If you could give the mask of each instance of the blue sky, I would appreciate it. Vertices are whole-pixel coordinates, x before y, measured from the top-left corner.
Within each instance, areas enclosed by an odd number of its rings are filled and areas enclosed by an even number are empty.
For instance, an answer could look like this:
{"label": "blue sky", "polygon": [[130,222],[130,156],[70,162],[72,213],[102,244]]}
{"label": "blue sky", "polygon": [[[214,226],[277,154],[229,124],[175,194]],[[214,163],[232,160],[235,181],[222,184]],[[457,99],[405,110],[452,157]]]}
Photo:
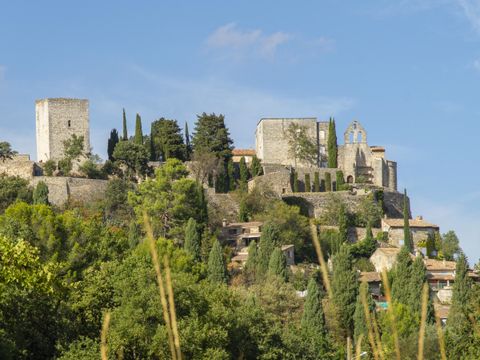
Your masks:
{"label": "blue sky", "polygon": [[370,145],[386,145],[388,158],[398,162],[400,188],[407,188],[412,200],[413,213],[441,226],[442,231],[455,229],[471,262],[480,259],[480,191],[479,187],[480,103],[480,0],[318,1],[85,1],[46,1],[2,1],[0,20],[0,139],[9,141],[20,152],[35,155],[34,99],[48,97],[77,97],[90,99],[91,140],[95,152],[105,157],[108,134],[113,127],[120,127],[122,106],[126,108],[131,130],[136,112],[141,114],[145,128],[153,120],[162,116],[177,119],[182,126],[188,120],[191,130],[197,114],[204,112],[224,113],[237,148],[253,147],[256,122],[262,117],[315,116],[322,120],[335,115],[339,137],[350,121],[359,120],[367,128]]}

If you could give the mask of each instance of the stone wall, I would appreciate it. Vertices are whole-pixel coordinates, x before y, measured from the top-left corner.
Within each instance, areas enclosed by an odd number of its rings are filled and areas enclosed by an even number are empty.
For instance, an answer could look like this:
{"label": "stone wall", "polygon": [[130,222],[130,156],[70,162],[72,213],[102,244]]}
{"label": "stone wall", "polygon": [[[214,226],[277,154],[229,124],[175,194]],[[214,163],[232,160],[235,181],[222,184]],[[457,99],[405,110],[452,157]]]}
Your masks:
{"label": "stone wall", "polygon": [[8,176],[18,176],[25,179],[30,180],[40,169],[36,166],[35,162],[31,161],[29,155],[15,155],[12,159],[8,159],[4,161],[0,161],[0,174],[4,174]]}
{"label": "stone wall", "polygon": [[[417,247],[420,242],[426,242],[429,236],[434,236],[436,230],[432,228],[417,228],[411,227],[410,230],[411,230],[412,238],[415,247]],[[388,232],[388,242],[392,245],[399,247],[403,246],[404,236],[404,228],[391,228]]]}
{"label": "stone wall", "polygon": [[36,129],[37,151],[37,161],[45,161],[52,159],[57,161],[64,157],[64,147],[63,142],[68,139],[74,134],[84,137],[84,151],[90,151],[89,126],[89,107],[88,100],[80,99],[50,98],[36,101]]}
{"label": "stone wall", "polygon": [[69,200],[77,202],[89,203],[90,202],[101,200],[105,197],[108,181],[106,180],[92,179],[65,177],[54,177],[36,176],[31,179],[32,186],[36,186],[39,181],[44,181],[47,185],[49,189],[49,202],[58,206],[64,205]]}

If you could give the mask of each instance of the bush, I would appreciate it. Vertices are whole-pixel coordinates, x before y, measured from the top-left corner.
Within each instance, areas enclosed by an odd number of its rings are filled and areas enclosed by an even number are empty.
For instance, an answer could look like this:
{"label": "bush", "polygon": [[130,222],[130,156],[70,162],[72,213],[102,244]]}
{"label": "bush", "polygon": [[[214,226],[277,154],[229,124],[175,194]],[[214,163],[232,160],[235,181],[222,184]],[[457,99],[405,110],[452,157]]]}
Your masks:
{"label": "bush", "polygon": [[43,167],[44,173],[47,176],[53,176],[53,172],[57,169],[57,165],[55,161],[51,159],[45,162]]}
{"label": "bush", "polygon": [[67,158],[65,158],[58,161],[58,168],[61,174],[65,176],[69,175],[72,169],[72,163],[71,159]]}
{"label": "bush", "polygon": [[23,201],[28,203],[32,203],[32,191],[27,180],[22,179],[18,177],[14,177],[0,176],[0,213],[3,213],[6,208],[10,205],[16,201]]}
{"label": "bush", "polygon": [[310,178],[310,174],[305,174],[305,192],[311,192],[311,185]]}
{"label": "bush", "polygon": [[326,173],[325,176],[325,191],[329,192],[332,191],[332,184],[331,175],[330,173]]}
{"label": "bush", "polygon": [[88,159],[79,167],[79,171],[88,178],[91,179],[104,179],[106,178],[106,174],[100,169],[99,169],[98,165],[93,162],[92,160]]}

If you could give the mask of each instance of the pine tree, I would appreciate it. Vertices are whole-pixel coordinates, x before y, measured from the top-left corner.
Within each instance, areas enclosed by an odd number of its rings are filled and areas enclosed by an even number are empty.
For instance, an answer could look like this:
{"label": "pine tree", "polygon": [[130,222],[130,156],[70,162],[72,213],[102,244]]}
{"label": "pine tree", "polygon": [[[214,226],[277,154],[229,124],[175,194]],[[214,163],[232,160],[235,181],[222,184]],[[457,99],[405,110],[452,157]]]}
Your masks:
{"label": "pine tree", "polygon": [[273,278],[276,278],[282,281],[287,281],[287,267],[286,258],[282,251],[280,247],[276,247],[272,253],[269,260],[268,269],[268,275]]}
{"label": "pine tree", "polygon": [[141,118],[140,116],[137,112],[136,117],[135,133],[134,138],[134,143],[141,145],[143,144],[143,136]]}
{"label": "pine tree", "polygon": [[366,320],[364,306],[363,307],[362,297],[367,299],[368,308],[372,314],[375,310],[376,305],[369,291],[369,287],[367,282],[362,282],[359,288],[359,294],[357,298],[354,315],[354,342],[356,343],[361,335],[363,335],[362,339],[363,348],[367,347],[368,341],[368,325]]}
{"label": "pine tree", "polygon": [[251,281],[255,281],[257,268],[258,266],[258,254],[257,245],[255,241],[252,241],[249,246],[248,249],[248,257],[244,269],[247,276]]}
{"label": "pine tree", "polygon": [[39,181],[33,193],[33,203],[36,204],[42,204],[47,205],[49,204],[48,197],[49,191],[48,187],[45,182],[41,181]]}
{"label": "pine tree", "polygon": [[414,250],[414,246],[410,230],[409,220],[409,216],[407,198],[407,192],[405,188],[404,193],[403,215],[404,219],[404,244],[412,254]]}
{"label": "pine tree", "polygon": [[209,281],[216,283],[227,283],[227,273],[225,263],[224,261],[222,248],[219,242],[215,238],[215,240],[209,254],[207,270],[208,270],[208,277]]}
{"label": "pine tree", "polygon": [[340,327],[341,338],[344,339],[348,336],[352,337],[353,333],[353,318],[358,290],[358,286],[357,273],[353,270],[352,263],[352,259],[348,245],[342,245],[339,252],[333,257],[333,273],[331,287],[332,285],[333,301],[337,316],[338,323]]}
{"label": "pine tree", "polygon": [[260,161],[256,155],[254,155],[252,159],[251,168],[251,176],[254,177],[258,176],[263,175],[263,169]]}
{"label": "pine tree", "polygon": [[230,158],[227,163],[227,168],[228,186],[228,190],[231,191],[235,190],[235,184],[236,186],[235,177],[235,171],[234,167],[233,160]]}
{"label": "pine tree", "polygon": [[325,191],[329,192],[332,191],[332,187],[331,174],[327,172],[325,175]]}
{"label": "pine tree", "polygon": [[116,145],[119,141],[118,133],[116,129],[112,129],[108,141],[107,150],[108,158],[111,162],[112,161],[114,160],[113,155],[114,150]]}
{"label": "pine tree", "polygon": [[311,185],[310,178],[310,174],[305,174],[305,192],[311,192]]}
{"label": "pine tree", "polygon": [[191,159],[192,151],[192,147],[191,145],[189,131],[187,122],[185,122],[185,137],[186,155],[186,160],[190,160]]}
{"label": "pine tree", "polygon": [[180,128],[176,120],[165,119],[163,117],[151,123],[151,132],[152,146],[157,159],[161,158],[165,161],[169,158],[175,158],[183,161],[186,160],[186,145]]}
{"label": "pine tree", "polygon": [[327,141],[328,159],[328,167],[331,168],[337,168],[337,142],[336,129],[335,120],[331,118],[329,124],[328,137]]}
{"label": "pine tree", "polygon": [[320,184],[319,173],[317,172],[315,172],[314,177],[314,192],[320,192]]}
{"label": "pine tree", "polygon": [[202,113],[202,115],[197,116],[197,121],[195,124],[195,132],[193,135],[192,141],[195,152],[204,153],[212,153],[216,154],[218,158],[229,159],[232,155],[232,146],[233,142],[230,137],[228,129],[225,125],[224,116],[222,115],[217,115],[214,113],[210,114]]}
{"label": "pine tree", "polygon": [[123,135],[122,140],[127,141],[128,139],[127,122],[126,117],[125,110],[123,107]]}
{"label": "pine tree", "polygon": [[410,302],[410,295],[409,297],[411,270],[412,264],[412,260],[410,256],[410,252],[406,246],[402,246],[401,250],[397,256],[396,263],[393,269],[392,289],[391,289],[393,301],[394,300],[407,306]]}
{"label": "pine tree", "polygon": [[196,260],[200,260],[201,245],[200,242],[200,235],[197,228],[197,222],[192,218],[190,218],[187,223],[185,230],[184,250]]}
{"label": "pine tree", "polygon": [[247,204],[245,200],[245,198],[242,198],[240,202],[239,209],[239,221],[242,222],[247,222],[249,219],[248,209]]}
{"label": "pine tree", "polygon": [[262,276],[267,273],[270,257],[278,241],[279,233],[279,228],[274,224],[268,222],[264,224],[261,235],[258,247],[258,262],[257,275]]}
{"label": "pine tree", "polygon": [[343,170],[342,172],[341,170],[336,172],[336,187],[337,191],[339,191],[343,190],[345,182],[344,177]]}

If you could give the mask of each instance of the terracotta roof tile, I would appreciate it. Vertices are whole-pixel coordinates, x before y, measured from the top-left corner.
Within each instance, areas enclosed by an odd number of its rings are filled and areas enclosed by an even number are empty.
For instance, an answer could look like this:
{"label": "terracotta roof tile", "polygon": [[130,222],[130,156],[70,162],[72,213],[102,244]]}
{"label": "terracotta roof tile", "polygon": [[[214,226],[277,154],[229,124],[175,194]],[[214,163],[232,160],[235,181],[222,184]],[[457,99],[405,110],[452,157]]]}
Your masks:
{"label": "terracotta roof tile", "polygon": [[381,277],[380,273],[376,272],[361,272],[359,279],[359,281],[374,282],[379,282],[381,281]]}
{"label": "terracotta roof tile", "polygon": [[256,155],[256,151],[253,149],[236,149],[232,150],[232,155],[235,156],[252,156]]}
{"label": "terracotta roof tile", "polygon": [[[410,227],[419,228],[433,228],[438,229],[439,227],[438,225],[432,224],[420,219],[410,219],[409,222]],[[386,218],[388,219],[382,219],[382,223],[383,222],[391,227],[402,228],[404,227],[404,220],[402,219],[390,219]]]}

